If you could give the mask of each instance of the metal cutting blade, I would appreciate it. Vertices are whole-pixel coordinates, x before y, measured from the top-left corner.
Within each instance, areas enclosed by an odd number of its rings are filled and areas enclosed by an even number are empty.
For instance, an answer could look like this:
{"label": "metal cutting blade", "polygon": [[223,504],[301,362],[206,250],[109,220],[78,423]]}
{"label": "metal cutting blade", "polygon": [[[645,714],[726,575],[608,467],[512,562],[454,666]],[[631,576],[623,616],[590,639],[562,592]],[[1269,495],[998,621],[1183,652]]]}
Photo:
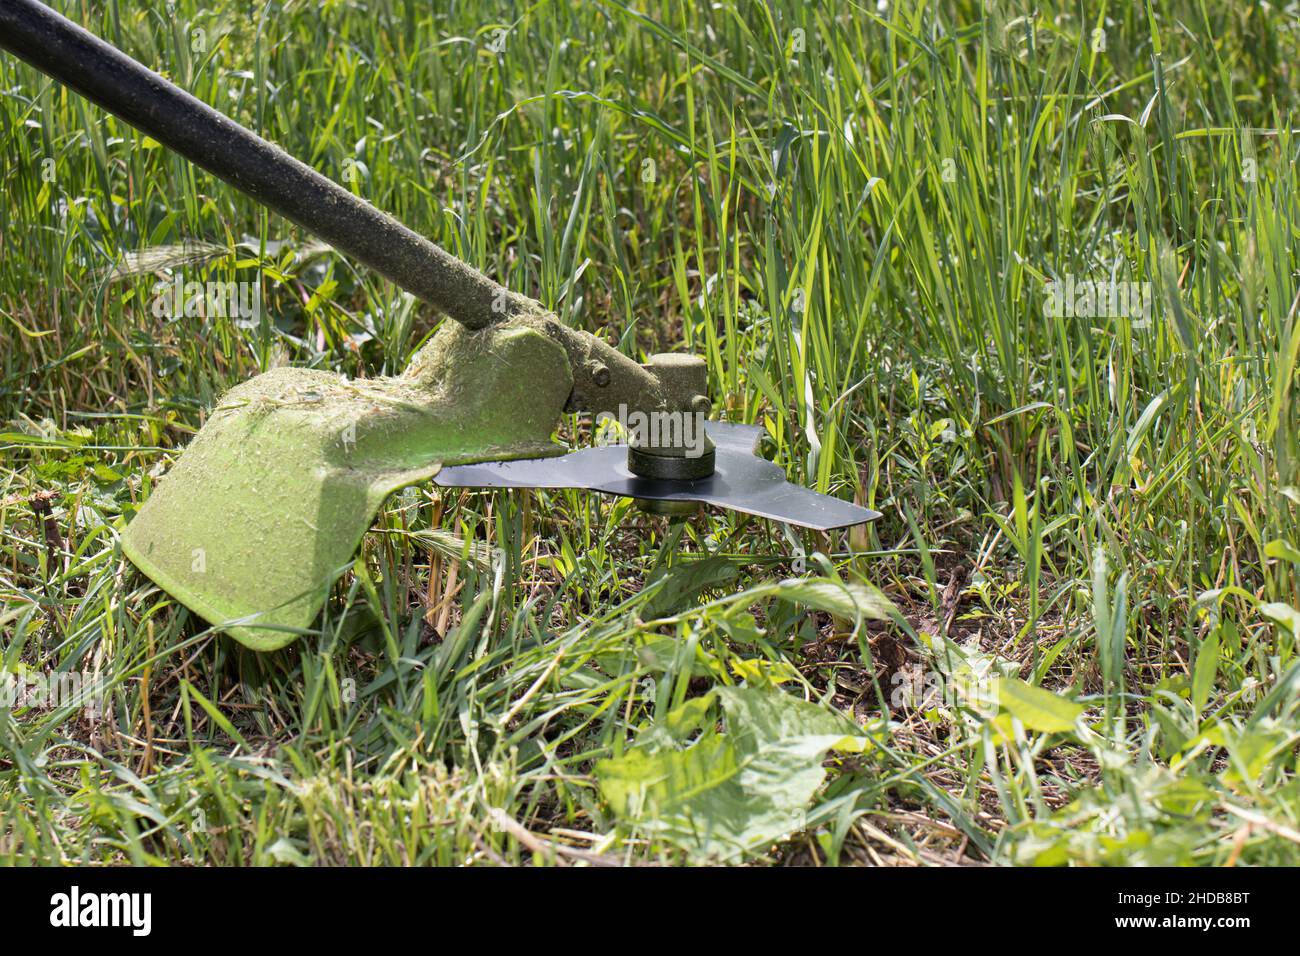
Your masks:
{"label": "metal cutting blade", "polygon": [[817,530],[828,530],[869,522],[881,516],[879,512],[790,483],[780,467],[756,454],[757,444],[764,431],[761,426],[709,421],[705,430],[716,446],[715,473],[695,481],[646,479],[628,470],[626,446],[608,445],[588,448],[557,457],[498,461],[444,467],[432,480],[440,487],[499,488],[582,489],[613,495],[653,501],[699,502]]}

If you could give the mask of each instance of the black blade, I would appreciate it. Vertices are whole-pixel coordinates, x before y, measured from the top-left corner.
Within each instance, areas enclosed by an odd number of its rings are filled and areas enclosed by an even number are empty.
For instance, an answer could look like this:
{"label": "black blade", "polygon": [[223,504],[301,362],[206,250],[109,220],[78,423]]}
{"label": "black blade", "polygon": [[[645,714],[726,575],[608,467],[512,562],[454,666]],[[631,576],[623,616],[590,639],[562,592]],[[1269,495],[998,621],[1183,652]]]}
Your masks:
{"label": "black blade", "polygon": [[715,474],[695,481],[645,479],[632,474],[627,467],[627,448],[613,445],[588,448],[559,457],[489,462],[445,467],[434,478],[434,483],[442,487],[584,489],[612,495],[652,500],[700,502],[821,531],[869,522],[881,516],[875,511],[787,482],[782,468],[754,454],[762,427],[709,421],[705,429],[716,446]]}

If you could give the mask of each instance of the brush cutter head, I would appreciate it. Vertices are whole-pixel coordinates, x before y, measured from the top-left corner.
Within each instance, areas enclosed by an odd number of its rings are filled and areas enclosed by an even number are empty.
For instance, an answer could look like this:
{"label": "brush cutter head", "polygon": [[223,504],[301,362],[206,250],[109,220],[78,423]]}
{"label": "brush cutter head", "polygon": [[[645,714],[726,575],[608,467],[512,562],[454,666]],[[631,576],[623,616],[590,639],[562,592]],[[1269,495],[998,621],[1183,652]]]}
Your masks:
{"label": "brush cutter head", "polygon": [[[387,496],[404,486],[430,479],[442,487],[509,488],[575,488],[631,497],[660,510],[709,504],[810,528],[829,529],[873,520],[873,511],[788,483],[781,468],[753,454],[761,428],[708,421],[704,440],[694,444],[711,456],[712,470],[704,477],[672,478],[663,474],[697,475],[701,466],[681,449],[598,446],[568,454],[549,437],[574,391],[569,355],[551,334],[549,318],[496,324],[476,333],[447,322],[400,377],[353,381],[319,370],[280,368],[259,376],[228,392],[178,461],[160,481],[122,535],[123,550],[137,566],[184,605],[255,650],[271,650],[287,645],[312,626],[334,581],[352,562],[361,540]],[[652,475],[636,474],[629,464],[648,461]]]}
{"label": "brush cutter head", "polygon": [[628,410],[635,414],[703,417],[708,412],[707,372],[700,358],[673,354],[653,356],[643,366],[588,333],[565,327],[532,300],[506,289],[351,193],[36,0],[0,2],[0,45],[251,197],[329,242],[456,320],[445,325],[402,376],[355,382],[317,370],[276,369],[231,390],[127,527],[121,541],[127,557],[182,603],[252,648],[283,647],[312,624],[338,574],[348,566],[384,498],[400,487],[434,477],[447,487],[583,488],[636,498],[656,510],[671,511],[703,502],[822,530],[867,521],[876,513],[788,484],[779,468],[754,456],[756,429],[713,422],[699,443],[651,438],[628,449],[595,448],[551,461],[562,450],[549,439],[563,411]]}

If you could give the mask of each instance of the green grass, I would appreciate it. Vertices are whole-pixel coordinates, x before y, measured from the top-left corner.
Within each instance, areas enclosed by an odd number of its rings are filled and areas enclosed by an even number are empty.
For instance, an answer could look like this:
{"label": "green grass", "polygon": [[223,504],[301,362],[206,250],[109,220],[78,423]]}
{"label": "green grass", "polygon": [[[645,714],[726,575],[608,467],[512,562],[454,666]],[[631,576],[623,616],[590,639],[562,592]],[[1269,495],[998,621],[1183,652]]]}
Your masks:
{"label": "green grass", "polygon": [[[601,769],[633,752],[685,763],[719,741],[739,753],[773,745],[722,688],[741,684],[851,716],[863,728],[860,752],[831,751],[803,816],[746,849],[745,859],[791,863],[1300,863],[1300,657],[1300,448],[1296,9],[1196,2],[1022,6],[1012,3],[459,4],[437,15],[424,3],[180,3],[60,2],[59,9],[335,179],[356,168],[355,190],[456,254],[633,354],[686,346],[708,357],[716,408],[770,430],[769,452],[794,479],[885,512],[866,532],[803,536],[723,513],[673,526],[618,502],[573,494],[462,494],[417,487],[390,500],[314,633],[287,651],[257,656],[195,619],[131,567],[117,545],[121,528],[225,388],[279,363],[374,375],[400,371],[438,317],[7,55],[0,60],[0,646],[6,671],[95,673],[109,692],[104,714],[37,706],[0,711],[0,860],[17,862],[368,863],[641,863],[709,859],[708,847],[619,806]],[[150,311],[155,274],[130,254],[195,240],[220,247],[176,266],[186,279],[261,281],[266,316],[251,327],[201,315],[165,323]],[[1049,316],[1045,282],[1068,276],[1150,283],[1151,318]],[[993,709],[962,698],[890,701],[900,686],[958,685],[971,673],[1011,678]],[[878,586],[895,609],[866,620],[826,594],[851,583]],[[787,577],[841,584],[803,594]],[[694,705],[700,726],[668,744]]]}

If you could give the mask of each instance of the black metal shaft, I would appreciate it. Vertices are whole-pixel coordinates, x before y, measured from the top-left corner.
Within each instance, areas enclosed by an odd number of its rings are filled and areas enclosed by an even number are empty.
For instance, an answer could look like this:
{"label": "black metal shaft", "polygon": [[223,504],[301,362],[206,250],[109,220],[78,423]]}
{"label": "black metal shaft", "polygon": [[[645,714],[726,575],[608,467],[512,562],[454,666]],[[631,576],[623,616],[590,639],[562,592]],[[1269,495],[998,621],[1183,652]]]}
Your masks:
{"label": "black metal shaft", "polygon": [[331,244],[468,327],[478,330],[522,308],[523,300],[358,197],[36,0],[0,0],[0,46],[244,193]]}

